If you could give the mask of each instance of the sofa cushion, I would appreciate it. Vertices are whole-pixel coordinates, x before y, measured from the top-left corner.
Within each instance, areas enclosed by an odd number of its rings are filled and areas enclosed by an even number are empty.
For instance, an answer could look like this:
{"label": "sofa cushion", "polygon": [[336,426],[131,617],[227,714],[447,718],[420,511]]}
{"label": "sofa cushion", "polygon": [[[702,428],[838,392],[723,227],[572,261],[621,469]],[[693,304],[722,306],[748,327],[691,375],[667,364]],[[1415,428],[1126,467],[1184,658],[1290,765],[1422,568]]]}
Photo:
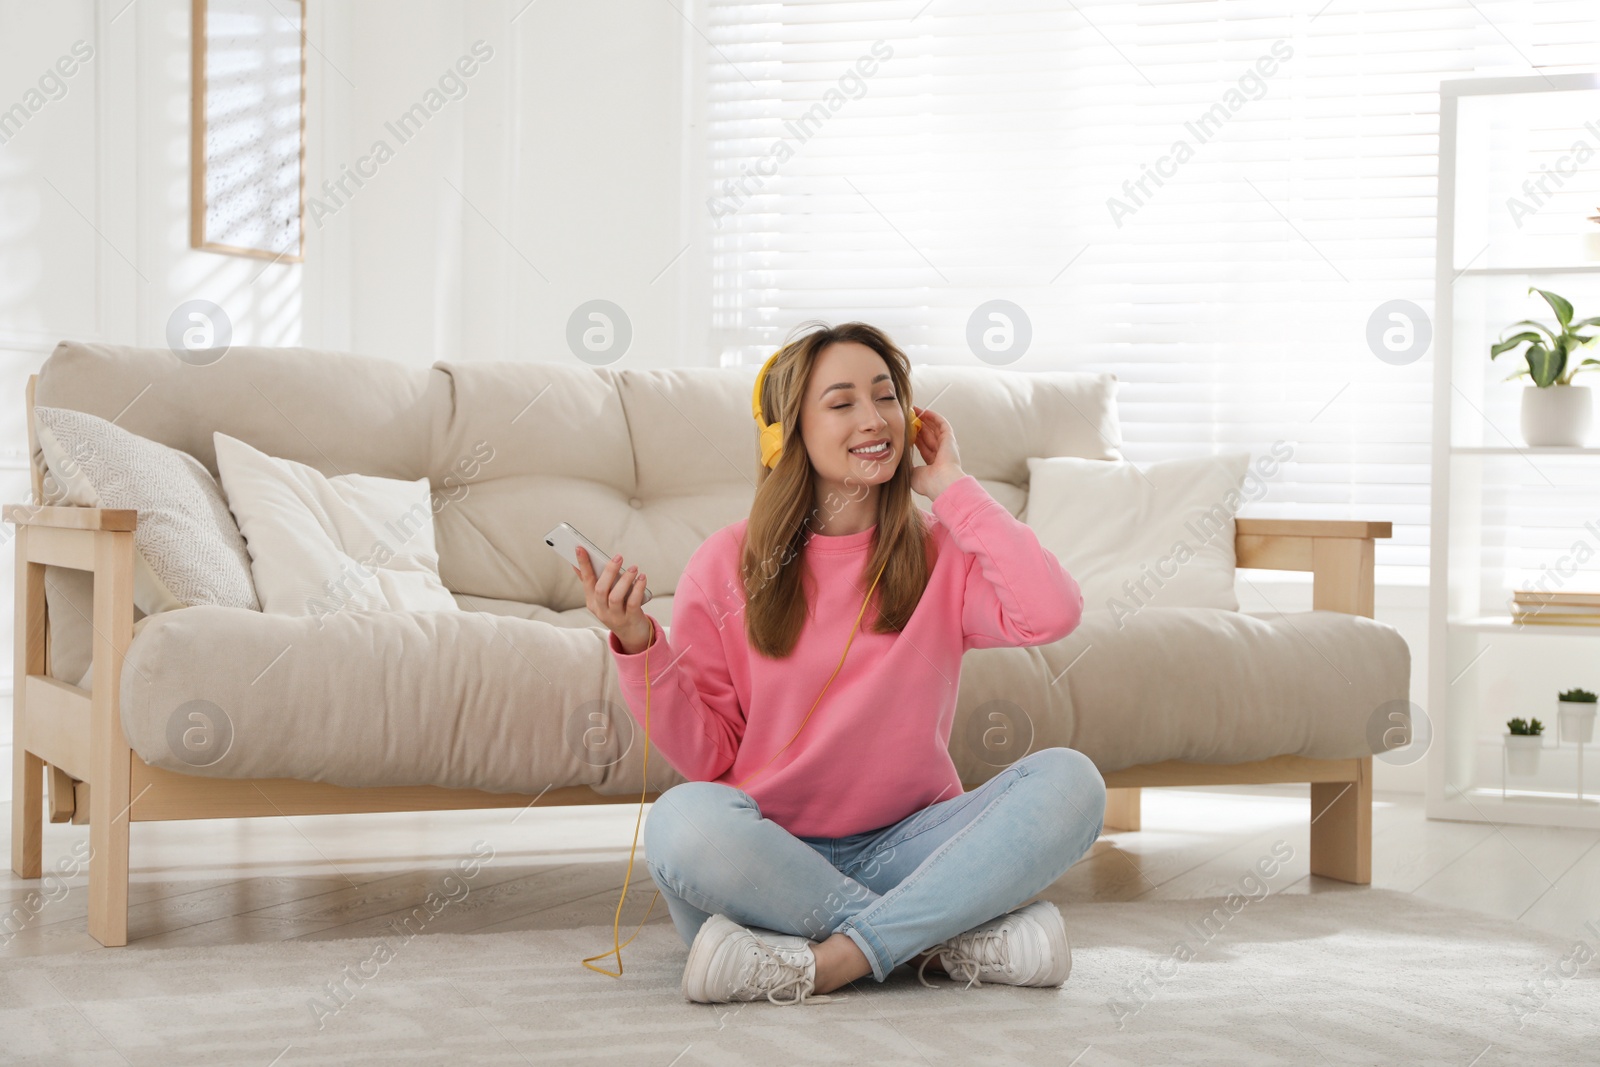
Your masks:
{"label": "sofa cushion", "polygon": [[246,539],[251,569],[264,611],[282,614],[321,614],[343,610],[455,610],[456,604],[438,578],[430,490],[426,479],[394,479],[354,473],[327,477],[308,465],[270,455],[218,431],[214,442],[228,504]]}
{"label": "sofa cushion", "polygon": [[[294,777],[352,786],[426,784],[525,793],[581,783],[611,797],[639,789],[643,753],[620,691],[602,628],[558,625],[481,612],[347,612],[316,619],[206,606],[153,616],[131,643],[121,691],[123,727],[135,752],[152,764],[180,772],[222,777]],[[1321,611],[1262,616],[1204,608],[1150,608],[1119,629],[1110,611],[1090,609],[1072,635],[1050,645],[969,651],[964,660],[950,750],[964,784],[980,784],[1026,752],[1057,745],[1080,749],[1104,772],[1169,759],[1232,763],[1292,754],[1319,759],[1372,755],[1367,723],[1378,707],[1408,697],[1410,653],[1395,628],[1360,616]],[[203,766],[177,742],[196,708],[227,725],[231,742]],[[652,790],[685,780],[657,753],[650,761]],[[351,663],[378,663],[383,669],[351,670]]]}
{"label": "sofa cushion", "polygon": [[37,438],[47,466],[44,501],[78,506],[136,510],[134,573],[134,601],[142,611],[151,614],[197,604],[216,604],[251,609],[259,607],[244,541],[217,483],[205,467],[186,452],[134,434],[105,419],[76,410],[35,405]]}
{"label": "sofa cushion", "polygon": [[131,432],[190,453],[216,476],[213,432],[220,430],[272,455],[295,459],[330,475],[350,471],[411,480],[429,473],[436,435],[450,414],[449,381],[426,370],[389,360],[329,350],[235,345],[217,362],[202,367],[179,360],[168,349],[62,341],[42,365],[36,387],[36,404],[70,408],[113,420]]}
{"label": "sofa cushion", "polygon": [[[349,786],[430,785],[537,794],[548,786],[590,785],[611,796],[639,789],[643,758],[601,631],[467,611],[431,612],[348,611],[319,617],[279,615],[209,607],[153,616],[131,644],[121,688],[123,726],[133,749],[150,764],[187,774],[217,777],[287,777]],[[649,762],[653,790],[683,781],[657,751]],[[215,744],[186,748],[185,733],[193,722],[206,724]]]}
{"label": "sofa cushion", "polygon": [[[598,623],[594,615],[584,606],[557,612],[540,605],[532,605],[521,602],[459,594],[451,594],[461,610],[481,612],[493,615],[547,623],[567,628],[597,627]],[[659,619],[664,627],[669,626],[675,594],[653,596],[641,609],[645,614]]]}
{"label": "sofa cushion", "polygon": [[1079,583],[1086,605],[1126,616],[1149,607],[1208,607],[1238,611],[1235,589],[1235,514],[1244,499],[1241,490],[1252,457],[1246,450],[1160,461],[1141,466],[1127,461],[1099,461],[1070,457],[1030,458],[1029,522],[1043,547],[1052,552]]}
{"label": "sofa cushion", "polygon": [[[1103,773],[1169,759],[1225,764],[1292,755],[1333,760],[1375,754],[1370,723],[1379,710],[1410,697],[1410,649],[1396,627],[1368,618],[1334,611],[1240,612],[1217,608],[1151,608],[1123,620],[1107,609],[1085,610],[1079,628],[1064,641],[1039,649],[1043,670],[1029,676],[1031,688],[1052,690],[1042,745],[1068,745],[1089,754]],[[1008,684],[1003,675],[990,675],[987,666],[977,677],[992,679],[997,691]],[[1017,657],[1034,650],[1006,649],[993,652]],[[973,680],[963,674],[963,701]],[[1045,706],[1043,696],[1023,706]]]}
{"label": "sofa cushion", "polygon": [[[564,521],[650,574],[653,594],[670,594],[693,551],[713,532],[748,515],[757,482],[757,429],[749,411],[756,367],[616,370],[559,363],[483,361],[434,364],[451,381],[452,413],[434,448],[436,490],[466,461],[476,460],[477,475],[436,512],[441,578],[453,592],[543,605],[559,612],[584,605],[583,585],[564,560],[542,542],[542,534]],[[952,366],[915,367],[915,401],[944,413],[961,436],[963,467],[1015,515],[1026,504],[1029,456],[1079,456],[1090,459],[1120,458],[1112,374],[1061,371],[1030,373]],[[913,497],[925,511],[932,501]]]}

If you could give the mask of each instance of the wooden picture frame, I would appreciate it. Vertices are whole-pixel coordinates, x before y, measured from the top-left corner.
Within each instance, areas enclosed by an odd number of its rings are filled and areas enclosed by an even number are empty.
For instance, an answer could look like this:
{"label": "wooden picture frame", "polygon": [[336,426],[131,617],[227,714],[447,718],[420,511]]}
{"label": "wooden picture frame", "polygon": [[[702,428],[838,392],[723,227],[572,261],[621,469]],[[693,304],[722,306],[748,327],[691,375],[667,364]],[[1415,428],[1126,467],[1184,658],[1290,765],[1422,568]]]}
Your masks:
{"label": "wooden picture frame", "polygon": [[[203,251],[303,263],[305,232],[306,57],[306,0],[192,0],[191,79],[191,247]],[[296,115],[292,150],[282,120],[286,112]],[[218,118],[229,114],[226,127]]]}

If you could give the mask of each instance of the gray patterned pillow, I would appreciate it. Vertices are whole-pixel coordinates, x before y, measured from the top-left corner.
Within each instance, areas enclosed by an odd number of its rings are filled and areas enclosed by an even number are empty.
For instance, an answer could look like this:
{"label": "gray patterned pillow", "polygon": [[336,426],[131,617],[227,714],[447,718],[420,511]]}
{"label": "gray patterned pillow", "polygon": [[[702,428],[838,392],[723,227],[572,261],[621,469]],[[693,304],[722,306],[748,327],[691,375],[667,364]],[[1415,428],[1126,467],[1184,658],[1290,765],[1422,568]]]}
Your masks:
{"label": "gray patterned pillow", "polygon": [[205,466],[189,454],[132,433],[98,417],[70,409],[35,406],[36,431],[47,469],[44,503],[136,510],[134,602],[147,616],[185,606],[209,604],[261,610],[251,578],[248,550],[220,488]]}

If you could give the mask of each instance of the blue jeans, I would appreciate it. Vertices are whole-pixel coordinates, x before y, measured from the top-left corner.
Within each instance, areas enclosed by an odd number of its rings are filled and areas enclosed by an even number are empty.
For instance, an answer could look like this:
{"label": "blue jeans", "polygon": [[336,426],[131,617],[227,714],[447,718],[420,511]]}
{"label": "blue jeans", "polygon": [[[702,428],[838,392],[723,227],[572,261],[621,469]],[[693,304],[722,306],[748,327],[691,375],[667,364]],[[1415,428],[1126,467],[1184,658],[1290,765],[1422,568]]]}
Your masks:
{"label": "blue jeans", "polygon": [[871,963],[873,978],[882,983],[890,971],[932,946],[1013,909],[1053,883],[1089,849],[1102,830],[1106,797],[1105,782],[1090,758],[1071,748],[1051,747],[1028,754],[974,790],[930,805],[893,824],[840,838],[797,837],[762,815],[753,797],[726,783],[690,781],[669,788],[654,802],[643,831],[647,865],[685,945],[691,945],[702,924],[715,912],[742,924],[820,940],[842,930]]}

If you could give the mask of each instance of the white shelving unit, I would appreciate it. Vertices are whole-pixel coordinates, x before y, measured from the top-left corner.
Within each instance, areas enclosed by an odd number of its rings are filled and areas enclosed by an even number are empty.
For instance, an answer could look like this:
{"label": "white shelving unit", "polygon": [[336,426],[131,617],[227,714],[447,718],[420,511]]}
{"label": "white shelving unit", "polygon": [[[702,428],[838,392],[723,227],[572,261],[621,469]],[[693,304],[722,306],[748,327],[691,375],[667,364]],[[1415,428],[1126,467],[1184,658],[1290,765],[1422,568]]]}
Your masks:
{"label": "white shelving unit", "polygon": [[[1511,213],[1506,189],[1517,190],[1524,173],[1537,181],[1555,158],[1531,147],[1549,143],[1556,113],[1582,113],[1596,120],[1582,135],[1598,153],[1585,167],[1600,166],[1600,75],[1583,74],[1444,81],[1440,88],[1432,454],[1429,714],[1433,729],[1426,810],[1429,818],[1600,828],[1600,775],[1591,770],[1577,795],[1577,745],[1557,738],[1556,692],[1600,675],[1600,628],[1516,623],[1510,613],[1505,544],[1496,544],[1485,525],[1492,514],[1506,527],[1506,502],[1518,499],[1519,478],[1536,492],[1592,500],[1593,530],[1572,530],[1572,540],[1586,538],[1600,548],[1600,447],[1525,447],[1515,413],[1526,380],[1504,381],[1522,362],[1521,352],[1490,360],[1489,347],[1508,323],[1531,315],[1523,299],[1530,284],[1562,293],[1577,305],[1579,318],[1600,313],[1600,226],[1584,219],[1600,207],[1600,198],[1590,197],[1589,211],[1578,214],[1554,195],[1530,219]],[[1510,717],[1540,717],[1546,738],[1537,776],[1511,776],[1502,795],[1502,736]],[[1585,183],[1546,179],[1545,191],[1585,191]],[[1584,372],[1573,384],[1600,384],[1600,373]],[[1554,321],[1540,301],[1539,321]]]}

